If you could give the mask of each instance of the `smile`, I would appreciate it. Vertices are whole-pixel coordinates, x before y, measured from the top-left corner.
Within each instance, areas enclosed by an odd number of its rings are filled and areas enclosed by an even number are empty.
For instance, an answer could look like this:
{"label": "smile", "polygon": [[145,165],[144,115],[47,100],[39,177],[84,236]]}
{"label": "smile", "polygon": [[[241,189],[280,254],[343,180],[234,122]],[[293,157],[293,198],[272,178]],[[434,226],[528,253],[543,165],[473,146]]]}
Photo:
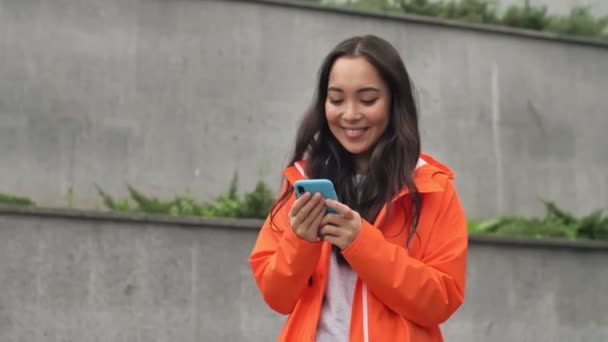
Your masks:
{"label": "smile", "polygon": [[358,138],[364,135],[364,133],[369,129],[367,128],[358,128],[354,129],[348,128],[343,128],[345,135],[350,138]]}

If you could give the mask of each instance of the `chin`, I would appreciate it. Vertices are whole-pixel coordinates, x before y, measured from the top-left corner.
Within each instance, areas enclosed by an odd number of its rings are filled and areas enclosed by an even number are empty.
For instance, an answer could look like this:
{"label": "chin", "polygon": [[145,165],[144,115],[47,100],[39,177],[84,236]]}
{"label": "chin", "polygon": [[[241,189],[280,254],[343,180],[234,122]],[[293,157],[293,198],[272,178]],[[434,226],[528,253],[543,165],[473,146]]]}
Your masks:
{"label": "chin", "polygon": [[365,153],[368,150],[364,147],[360,146],[350,146],[342,144],[344,145],[342,145],[346,151],[353,155],[357,155]]}

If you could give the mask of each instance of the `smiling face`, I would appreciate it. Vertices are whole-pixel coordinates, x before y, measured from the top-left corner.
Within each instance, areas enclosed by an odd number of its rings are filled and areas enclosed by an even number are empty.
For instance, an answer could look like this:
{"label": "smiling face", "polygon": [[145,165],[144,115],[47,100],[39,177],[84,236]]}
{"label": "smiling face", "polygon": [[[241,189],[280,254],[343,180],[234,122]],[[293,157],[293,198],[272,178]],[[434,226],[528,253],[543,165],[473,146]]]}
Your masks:
{"label": "smiling face", "polygon": [[386,130],[389,123],[389,112],[391,100],[389,89],[376,70],[364,57],[342,57],[336,60],[330,72],[328,81],[327,96],[325,103],[325,113],[330,130],[343,147],[347,151],[355,156],[358,172],[364,172],[367,168],[371,152],[378,141]]}

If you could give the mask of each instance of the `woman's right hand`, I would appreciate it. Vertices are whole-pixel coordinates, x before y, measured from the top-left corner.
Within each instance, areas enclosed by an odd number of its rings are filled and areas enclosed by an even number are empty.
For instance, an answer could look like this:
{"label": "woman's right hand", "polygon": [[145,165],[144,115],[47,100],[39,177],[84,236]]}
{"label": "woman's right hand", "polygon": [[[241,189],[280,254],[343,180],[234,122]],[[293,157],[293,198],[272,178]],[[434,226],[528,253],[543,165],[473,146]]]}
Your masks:
{"label": "woman's right hand", "polygon": [[321,194],[317,193],[313,195],[306,193],[295,201],[289,213],[289,221],[292,229],[297,236],[301,239],[310,242],[315,242],[319,241],[318,235],[318,231],[326,210],[324,198]]}

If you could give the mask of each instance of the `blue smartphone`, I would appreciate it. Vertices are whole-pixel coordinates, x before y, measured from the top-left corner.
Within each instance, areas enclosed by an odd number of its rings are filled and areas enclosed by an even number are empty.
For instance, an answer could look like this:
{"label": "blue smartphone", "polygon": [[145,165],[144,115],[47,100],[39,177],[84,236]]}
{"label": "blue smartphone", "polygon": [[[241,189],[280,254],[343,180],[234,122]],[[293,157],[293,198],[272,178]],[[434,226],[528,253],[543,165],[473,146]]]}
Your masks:
{"label": "blue smartphone", "polygon": [[[300,180],[295,182],[294,186],[295,190],[296,198],[299,198],[303,195],[308,192],[314,195],[316,193],[320,193],[324,198],[338,201],[338,197],[332,182],[328,179],[308,179],[306,180]],[[326,207],[328,213],[340,214],[332,208]]]}

